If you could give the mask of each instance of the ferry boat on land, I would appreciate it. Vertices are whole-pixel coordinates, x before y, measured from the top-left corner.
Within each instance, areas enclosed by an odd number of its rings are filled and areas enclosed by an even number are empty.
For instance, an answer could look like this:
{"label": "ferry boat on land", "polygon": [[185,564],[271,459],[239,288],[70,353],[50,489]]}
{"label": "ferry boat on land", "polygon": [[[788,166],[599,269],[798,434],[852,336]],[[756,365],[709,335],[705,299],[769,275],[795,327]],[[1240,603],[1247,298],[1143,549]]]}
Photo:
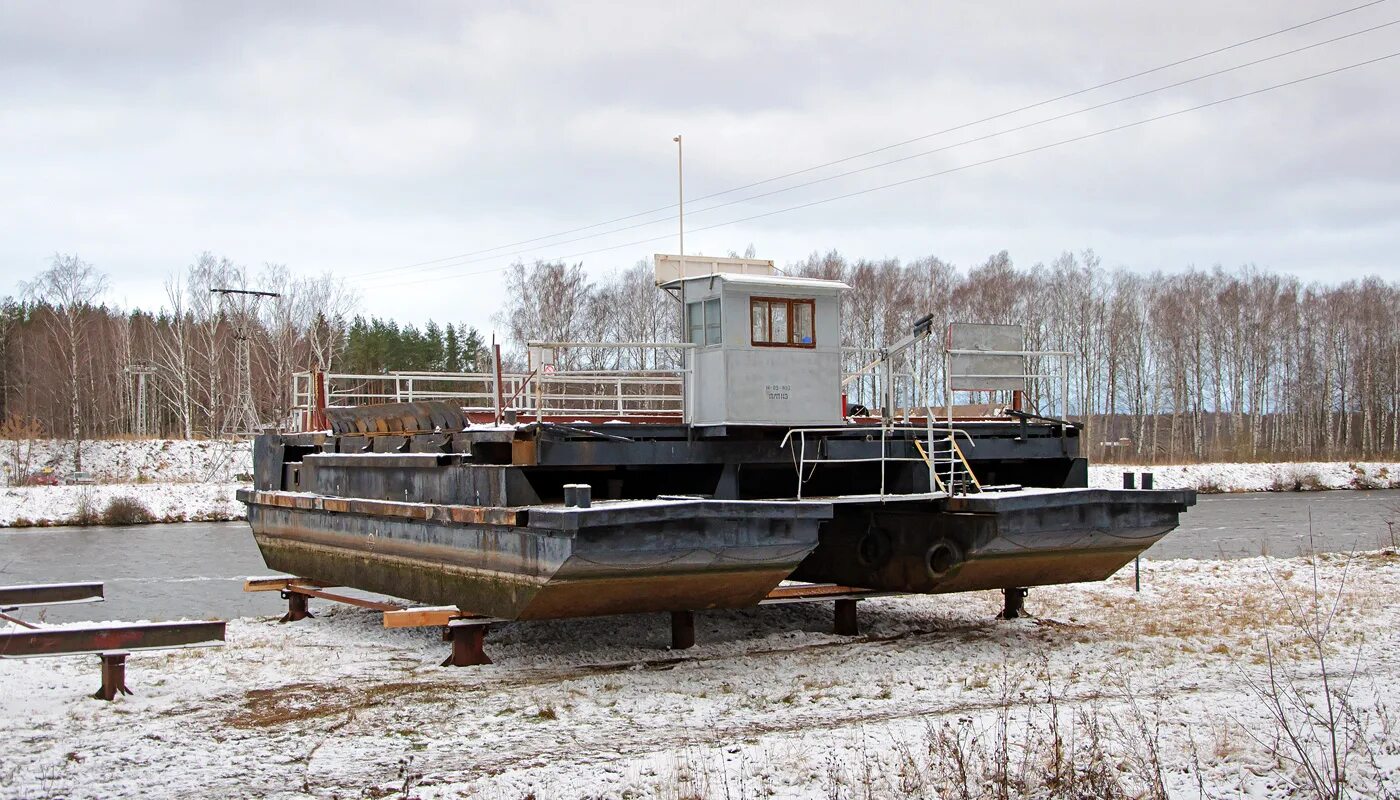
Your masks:
{"label": "ferry boat on land", "polygon": [[[351,587],[505,620],[548,619],[653,611],[681,612],[756,605],[787,580],[834,585],[873,592],[939,593],[1002,589],[1013,616],[1027,587],[1106,579],[1174,528],[1195,497],[1193,490],[1088,489],[1081,425],[1067,419],[1064,389],[1057,415],[1031,413],[1022,401],[1032,384],[1053,379],[1030,368],[1066,354],[1026,351],[1018,326],[957,324],[936,332],[926,316],[901,340],[849,373],[840,340],[843,282],[778,275],[768,261],[657,256],[657,281],[685,310],[683,343],[531,343],[526,371],[508,374],[497,350],[490,374],[305,375],[299,378],[307,430],[264,434],[255,439],[255,487],[239,493],[267,566],[320,584]],[[664,370],[645,357],[629,371],[585,369],[578,353],[620,349],[673,356],[679,367]],[[905,369],[914,356],[941,364],[941,403]],[[1003,405],[954,406],[956,392],[994,392],[1012,399]],[[866,404],[847,401],[859,386]]]}

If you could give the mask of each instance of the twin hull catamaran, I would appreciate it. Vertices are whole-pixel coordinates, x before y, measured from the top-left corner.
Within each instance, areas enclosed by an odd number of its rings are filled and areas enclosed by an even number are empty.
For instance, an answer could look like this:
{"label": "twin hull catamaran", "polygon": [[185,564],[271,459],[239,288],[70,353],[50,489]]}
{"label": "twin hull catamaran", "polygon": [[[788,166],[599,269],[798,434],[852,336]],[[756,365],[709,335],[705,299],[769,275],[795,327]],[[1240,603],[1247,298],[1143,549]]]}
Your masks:
{"label": "twin hull catamaran", "polygon": [[[866,367],[843,374],[853,355],[840,347],[841,282],[781,276],[764,260],[657,257],[658,284],[682,303],[686,341],[679,343],[531,343],[526,372],[479,375],[304,376],[306,431],[261,435],[255,441],[255,486],[239,494],[268,567],[323,584],[351,587],[506,620],[745,607],[759,603],[786,580],[884,592],[928,593],[1005,589],[1011,614],[1027,587],[1106,579],[1172,529],[1196,497],[1191,490],[1089,490],[1078,423],[1021,409],[1031,385],[1064,378],[1030,371],[1065,354],[1025,351],[1016,325],[952,325],[936,347],[929,318],[919,321],[901,343],[873,353]],[[589,370],[579,353],[618,349],[675,356],[679,369]],[[908,365],[917,358],[942,360],[940,404],[920,401]],[[1004,406],[954,406],[955,392],[998,392],[1013,399]],[[846,400],[859,390],[872,408]]]}

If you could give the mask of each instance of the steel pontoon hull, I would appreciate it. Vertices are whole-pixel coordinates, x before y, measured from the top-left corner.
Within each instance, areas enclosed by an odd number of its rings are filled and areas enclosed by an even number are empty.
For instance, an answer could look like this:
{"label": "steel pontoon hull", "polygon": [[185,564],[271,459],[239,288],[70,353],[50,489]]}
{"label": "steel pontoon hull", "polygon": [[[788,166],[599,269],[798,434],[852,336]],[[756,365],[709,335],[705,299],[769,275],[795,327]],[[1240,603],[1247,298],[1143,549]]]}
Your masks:
{"label": "steel pontoon hull", "polygon": [[1105,580],[1178,525],[1179,515],[1196,501],[1193,490],[1132,491],[1087,489],[1041,489],[964,495],[933,501],[891,499],[878,505],[838,505],[834,519],[822,527],[820,545],[793,574],[799,580],[827,581],[884,591],[944,593]]}
{"label": "steel pontoon hull", "polygon": [[818,524],[831,515],[829,504],[691,500],[602,503],[589,508],[482,509],[381,501],[360,502],[282,492],[253,491],[242,494],[257,544],[269,568],[322,581],[508,619],[547,619],[638,612],[752,606],[785,579],[816,546]]}

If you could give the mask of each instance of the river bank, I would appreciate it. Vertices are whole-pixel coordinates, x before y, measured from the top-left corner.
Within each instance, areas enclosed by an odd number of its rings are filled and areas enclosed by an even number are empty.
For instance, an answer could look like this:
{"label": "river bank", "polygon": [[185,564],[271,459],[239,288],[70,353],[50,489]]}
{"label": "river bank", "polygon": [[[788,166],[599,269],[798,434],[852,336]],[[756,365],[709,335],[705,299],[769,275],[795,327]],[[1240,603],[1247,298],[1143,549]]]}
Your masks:
{"label": "river bank", "polygon": [[1386,461],[1363,462],[1206,463],[1183,465],[1094,465],[1090,467],[1090,486],[1096,488],[1123,488],[1123,472],[1151,472],[1154,477],[1154,489],[1194,489],[1205,493],[1317,491],[1355,489],[1359,490],[1400,488],[1400,462]]}
{"label": "river bank", "polygon": [[[243,520],[246,512],[235,496],[236,489],[251,485],[251,446],[249,442],[162,440],[87,441],[83,446],[83,467],[95,483],[91,485],[8,486],[0,491],[0,527],[42,527],[64,525]],[[1295,463],[1226,463],[1152,466],[1096,465],[1089,468],[1089,486],[1099,488],[1122,488],[1122,472],[1153,472],[1156,489],[1192,488],[1207,493],[1400,488],[1400,462],[1299,462]],[[72,443],[59,440],[25,441],[22,460],[8,455],[8,470],[67,477],[73,470]],[[114,500],[130,499],[140,511],[134,520],[107,514]]]}
{"label": "river bank", "polygon": [[236,500],[235,491],[251,484],[237,482],[233,483],[123,483],[74,486],[42,486],[10,487],[0,490],[0,528],[18,528],[81,525],[165,523],[229,521],[246,519],[245,507]]}

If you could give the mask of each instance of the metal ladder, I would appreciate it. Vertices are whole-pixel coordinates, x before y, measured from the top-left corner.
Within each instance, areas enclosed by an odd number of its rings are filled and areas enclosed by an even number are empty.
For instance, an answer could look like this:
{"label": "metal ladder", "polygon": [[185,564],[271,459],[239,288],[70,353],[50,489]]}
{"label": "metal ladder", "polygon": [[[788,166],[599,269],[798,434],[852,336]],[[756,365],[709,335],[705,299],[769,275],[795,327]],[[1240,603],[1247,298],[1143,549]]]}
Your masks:
{"label": "metal ladder", "polygon": [[915,439],[915,444],[925,463],[931,467],[930,472],[938,490],[952,495],[978,493],[982,492],[982,487],[967,461],[961,449],[956,443],[954,436],[950,434],[947,438],[931,439],[930,448],[926,449],[922,440]]}

